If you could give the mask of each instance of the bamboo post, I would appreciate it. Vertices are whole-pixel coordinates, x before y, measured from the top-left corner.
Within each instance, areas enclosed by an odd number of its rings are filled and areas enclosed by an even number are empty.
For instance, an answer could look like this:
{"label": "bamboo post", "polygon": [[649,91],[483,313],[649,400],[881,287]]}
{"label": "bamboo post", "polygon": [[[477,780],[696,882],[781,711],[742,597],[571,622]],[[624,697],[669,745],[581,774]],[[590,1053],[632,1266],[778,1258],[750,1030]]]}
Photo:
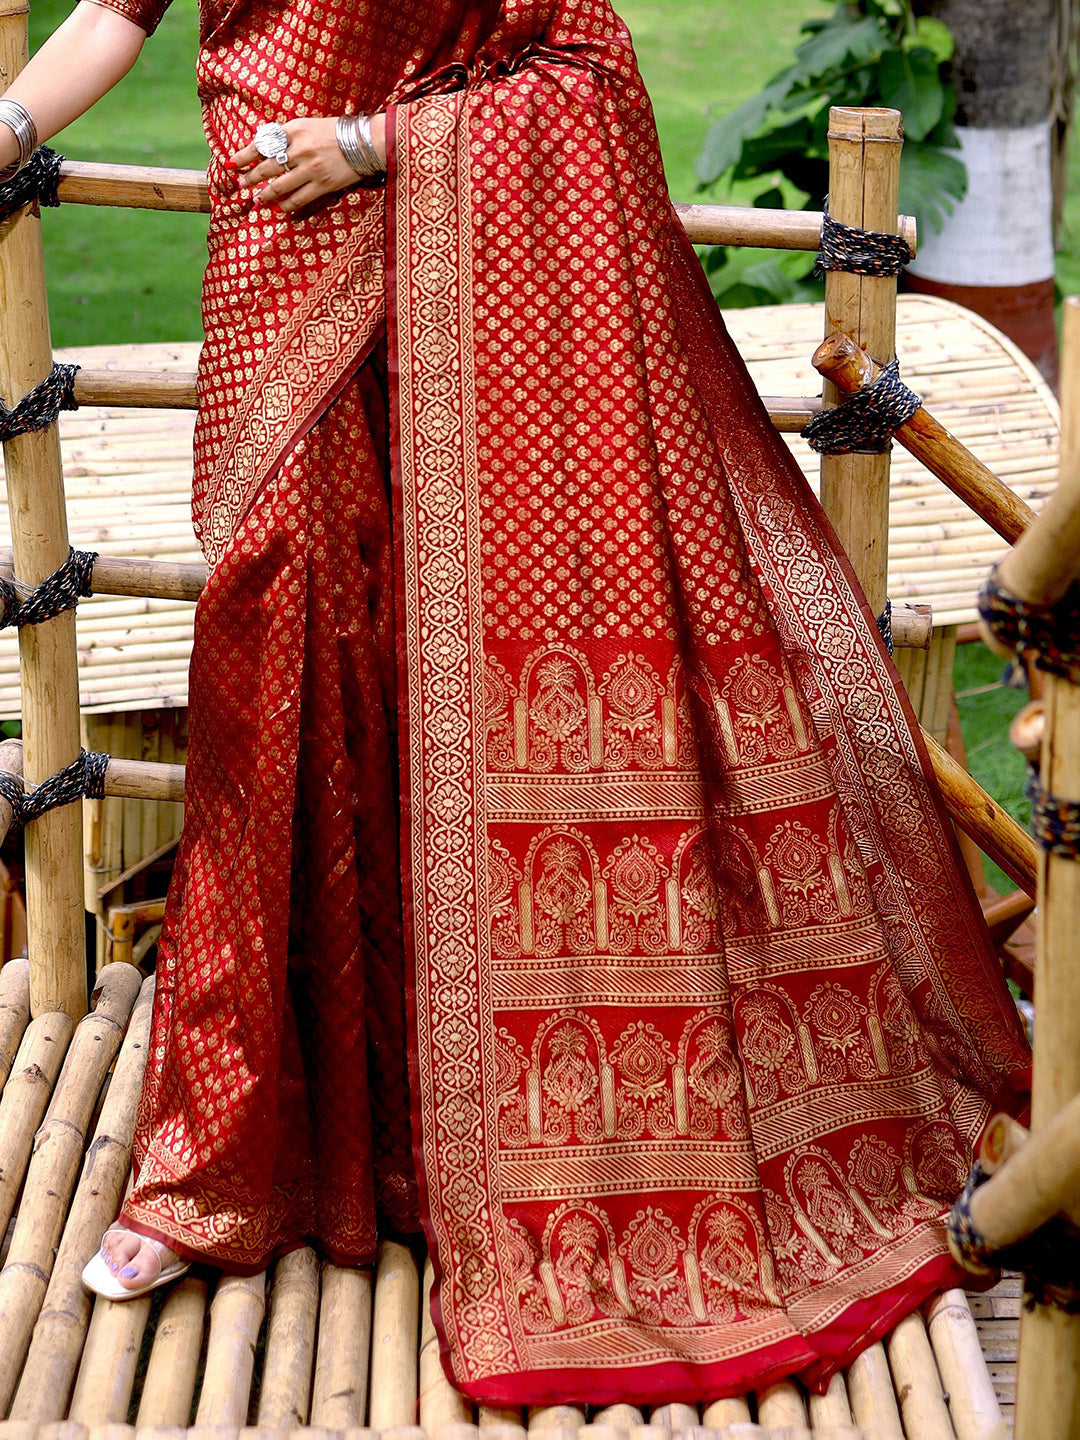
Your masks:
{"label": "bamboo post", "polygon": [[171,1289],[159,1316],[140,1399],[137,1421],[141,1434],[145,1427],[186,1427],[190,1421],[202,1344],[209,1285],[204,1279],[189,1275]]}
{"label": "bamboo post", "polygon": [[903,1430],[885,1349],[880,1341],[862,1351],[847,1371],[847,1388],[855,1424],[863,1431],[874,1436],[876,1440],[904,1440]]}
{"label": "bamboo post", "polygon": [[905,1435],[923,1440],[956,1440],[944,1397],[941,1381],[922,1316],[917,1312],[904,1318],[886,1339],[886,1347]]}
{"label": "bamboo post", "polygon": [[196,1426],[217,1426],[240,1427],[247,1422],[256,1346],[264,1317],[266,1276],[263,1272],[253,1277],[224,1276],[219,1280],[210,1309],[210,1329],[205,1367],[196,1416]]}
{"label": "bamboo post", "polygon": [[[1007,486],[944,427],[921,406],[910,420],[896,431],[895,438],[989,525],[1010,544],[1015,542],[1035,517],[1031,508]],[[814,353],[812,363],[819,373],[844,394],[852,394],[865,388],[880,376],[882,368],[867,350],[855,344],[849,336],[839,334],[828,337]]]}
{"label": "bamboo post", "polygon": [[[66,1010],[76,1021],[86,1012],[85,946],[82,885],[81,805],[59,806],[28,826],[25,838],[26,884],[32,1013]],[[77,758],[79,750],[79,709],[74,610],[38,626],[24,626],[19,632],[26,779],[36,785]],[[10,407],[49,375],[52,363],[39,214],[29,206],[0,228],[0,309],[6,319],[0,336],[0,395]],[[15,563],[20,579],[33,586],[43,581],[66,561],[69,547],[58,434],[56,426],[12,439],[3,448]],[[26,0],[0,0],[0,77],[14,78],[27,59]]]}
{"label": "bamboo post", "polygon": [[312,1249],[304,1247],[283,1256],[275,1266],[271,1283],[268,1330],[257,1421],[258,1426],[283,1429],[306,1426],[309,1418],[316,1329],[319,1306],[319,1260]]}
{"label": "bamboo post", "polygon": [[424,1268],[419,1359],[419,1424],[432,1440],[440,1440],[446,1427],[472,1423],[472,1405],[457,1392],[447,1379],[441,1363],[439,1341],[431,1311],[431,1292],[434,1278],[432,1262],[429,1257]]}
{"label": "bamboo post", "polygon": [[14,1419],[42,1422],[62,1419],[70,1395],[90,1317],[90,1297],[81,1280],[82,1269],[99,1244],[102,1235],[117,1213],[129,1172],[134,1123],[149,1041],[154,981],[145,981],[134,1009],[82,1173],[11,1412]]}
{"label": "bamboo post", "polygon": [[[1040,1002],[1032,1088],[1032,1144],[1080,1089],[1080,970],[1076,941],[1077,917],[1080,913],[1080,861],[1040,852],[1035,990]],[[1060,483],[1039,518],[999,568],[1003,585],[1024,599],[1054,603],[1075,575],[1080,558],[1080,307],[1075,300],[1066,305],[1063,319],[1061,396],[1063,423]],[[1021,1314],[1016,1423],[1017,1440],[1062,1440],[1080,1433],[1080,1317],[1047,1305],[1035,1304]],[[1041,765],[1042,782],[1050,794],[1067,801],[1080,801],[1080,687],[1048,674],[1045,688],[1046,726]]]}
{"label": "bamboo post", "polygon": [[[831,216],[838,222],[874,231],[897,233],[897,202],[902,129],[900,112],[893,110],[832,107],[829,113],[829,203]],[[886,599],[889,514],[889,458],[887,454],[823,456],[821,464],[821,501],[861,583],[874,615],[882,612]],[[890,361],[895,353],[895,278],[869,277],[831,271],[826,278],[826,333],[843,332],[879,360]],[[827,383],[823,403],[835,406],[839,393]]]}
{"label": "bamboo post", "polygon": [[86,1134],[106,1076],[119,1049],[123,1031],[141,987],[141,977],[131,966],[118,965],[102,972],[95,995],[96,1007],[77,1027],[41,1129],[37,1135],[6,1265],[0,1275],[0,1332],[6,1339],[0,1351],[0,1406],[6,1411],[14,1394],[54,1264],[56,1250],[85,1147]]}
{"label": "bamboo post", "polygon": [[936,1297],[927,1308],[927,1328],[943,1386],[948,1396],[949,1411],[958,1440],[1006,1440],[1004,1419],[984,1360],[975,1322],[963,1291],[955,1288]]}
{"label": "bamboo post", "polygon": [[368,1375],[371,1346],[373,1277],[369,1271],[348,1269],[326,1264],[323,1268],[311,1418],[312,1425],[340,1429],[363,1424],[367,1410]]}
{"label": "bamboo post", "polygon": [[376,1431],[410,1425],[415,1418],[418,1380],[418,1329],[420,1293],[420,1280],[413,1254],[404,1246],[388,1240],[381,1244],[375,1284],[370,1384],[369,1425]]}

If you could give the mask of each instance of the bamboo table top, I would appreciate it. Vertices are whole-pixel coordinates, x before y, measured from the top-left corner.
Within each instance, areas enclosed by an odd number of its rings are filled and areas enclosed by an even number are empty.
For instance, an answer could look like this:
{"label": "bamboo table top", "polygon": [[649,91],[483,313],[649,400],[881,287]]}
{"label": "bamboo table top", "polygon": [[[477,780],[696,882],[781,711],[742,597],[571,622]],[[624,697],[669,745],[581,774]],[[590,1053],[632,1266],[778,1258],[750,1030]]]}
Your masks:
{"label": "bamboo table top", "polygon": [[[1028,360],[984,320],[946,301],[905,295],[898,301],[898,345],[904,377],[939,418],[1007,483],[1037,508],[1056,481],[1059,416],[1054,396]],[[77,548],[124,556],[184,560],[200,558],[189,520],[192,412],[86,408],[60,418],[71,541]],[[902,448],[893,450],[889,593],[895,600],[930,602],[938,625],[973,620],[974,594],[1004,543]],[[96,597],[79,606],[77,634],[83,709],[98,713],[186,704],[193,606],[184,602]],[[763,394],[796,396],[820,393],[809,359],[822,333],[821,309],[812,305],[791,305],[728,312],[728,326]],[[58,356],[93,369],[194,370],[199,346],[190,344],[95,347]],[[0,633],[0,720],[20,713],[16,637],[7,631]],[[819,460],[797,435],[785,437],[813,484]],[[7,543],[6,503],[0,498],[0,544]]]}

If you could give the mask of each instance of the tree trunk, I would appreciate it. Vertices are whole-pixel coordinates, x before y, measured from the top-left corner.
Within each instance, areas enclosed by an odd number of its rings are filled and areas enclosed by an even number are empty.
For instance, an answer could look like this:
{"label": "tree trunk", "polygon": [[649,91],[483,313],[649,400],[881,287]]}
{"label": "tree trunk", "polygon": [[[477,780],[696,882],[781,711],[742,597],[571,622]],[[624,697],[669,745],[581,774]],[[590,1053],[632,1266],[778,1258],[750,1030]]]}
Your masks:
{"label": "tree trunk", "polygon": [[969,179],[968,194],[948,219],[941,235],[925,236],[911,272],[913,288],[950,296],[991,319],[1023,348],[1049,376],[1056,376],[1056,346],[1053,319],[1054,297],[1052,143],[1052,64],[1064,0],[927,0],[919,8],[938,17],[952,30],[956,43],[951,76],[957,92],[957,131]]}

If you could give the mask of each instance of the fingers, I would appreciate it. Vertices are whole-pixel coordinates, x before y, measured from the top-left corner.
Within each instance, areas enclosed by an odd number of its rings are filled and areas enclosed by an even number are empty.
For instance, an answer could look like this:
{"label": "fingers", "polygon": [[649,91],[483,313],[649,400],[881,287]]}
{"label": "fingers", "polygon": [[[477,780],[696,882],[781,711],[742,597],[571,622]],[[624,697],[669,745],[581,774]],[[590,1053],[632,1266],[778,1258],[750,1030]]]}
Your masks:
{"label": "fingers", "polygon": [[285,170],[275,161],[261,156],[252,143],[236,151],[226,162],[228,167],[239,172],[238,182],[240,190],[252,193],[252,204],[292,212],[356,183],[356,176],[342,154],[336,138],[336,117],[306,117],[285,123],[284,127],[288,141],[288,166]]}

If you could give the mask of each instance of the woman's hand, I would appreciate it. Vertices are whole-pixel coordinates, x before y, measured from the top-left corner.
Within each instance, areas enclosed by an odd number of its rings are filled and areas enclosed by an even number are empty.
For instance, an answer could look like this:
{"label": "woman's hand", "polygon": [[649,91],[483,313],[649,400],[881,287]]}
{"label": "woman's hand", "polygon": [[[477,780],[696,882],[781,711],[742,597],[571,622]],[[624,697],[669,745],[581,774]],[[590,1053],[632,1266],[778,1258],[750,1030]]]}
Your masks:
{"label": "woman's hand", "polygon": [[[231,156],[231,163],[242,172],[239,183],[242,189],[253,192],[253,204],[277,208],[284,212],[296,211],[325,196],[355,185],[359,178],[342,153],[336,138],[337,117],[310,117],[287,122],[283,127],[288,137],[288,167],[285,171],[276,161],[263,158],[251,143]],[[385,164],[385,115],[372,116],[372,141],[381,162]]]}

